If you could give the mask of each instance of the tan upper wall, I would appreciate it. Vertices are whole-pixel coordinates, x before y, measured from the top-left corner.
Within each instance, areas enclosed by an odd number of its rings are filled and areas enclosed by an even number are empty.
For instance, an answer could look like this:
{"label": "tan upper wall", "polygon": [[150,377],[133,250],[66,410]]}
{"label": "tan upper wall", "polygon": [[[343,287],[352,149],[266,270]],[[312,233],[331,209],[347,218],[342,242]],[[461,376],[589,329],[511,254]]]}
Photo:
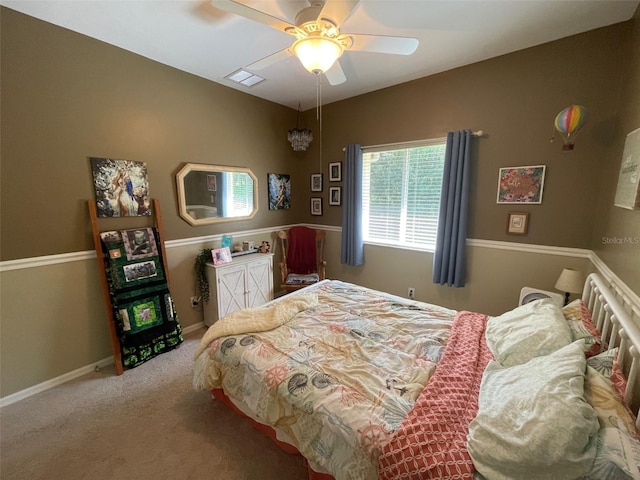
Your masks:
{"label": "tan upper wall", "polygon": [[[341,159],[343,146],[350,143],[369,145],[446,136],[447,131],[466,129],[484,130],[489,136],[475,140],[476,152],[472,177],[469,236],[473,238],[584,248],[590,248],[598,193],[602,183],[601,172],[610,166],[613,149],[617,151],[619,139],[614,135],[616,109],[615,100],[621,85],[620,65],[624,59],[627,30],[625,25],[616,25],[506,55],[329,105],[324,108],[324,157],[336,160]],[[542,205],[497,205],[496,200],[498,171],[501,166],[547,165]],[[556,135],[555,143],[550,143],[555,115],[570,104],[584,104],[589,112],[589,120],[577,139],[575,150],[570,152],[561,151],[562,140]],[[506,235],[507,211],[530,212],[529,234],[523,238]],[[327,224],[341,224],[340,209],[328,207]]]}
{"label": "tan upper wall", "polygon": [[[107,44],[1,7],[1,85],[2,163],[1,198],[2,260],[93,249],[86,201],[94,198],[89,157],[94,156],[147,162],[151,196],[160,200],[167,240],[297,222],[308,210],[307,203],[300,200],[302,182],[297,181],[296,167],[299,162],[287,141],[286,133],[295,120],[295,111],[166,66]],[[174,175],[182,164],[188,162],[251,167],[259,181],[259,212],[252,221],[192,227],[178,216]],[[292,194],[294,208],[290,211],[268,211],[266,185],[267,172],[291,173],[296,182]],[[126,227],[126,222],[115,219],[104,219],[104,229]]]}
{"label": "tan upper wall", "polygon": [[592,248],[609,267],[635,292],[640,292],[640,210],[632,211],[613,206],[626,134],[640,127],[640,7],[632,20],[626,24],[630,36],[628,56],[624,60],[618,73],[623,79],[623,86],[616,100],[618,114],[615,129],[616,144],[608,158],[609,162],[601,172],[603,188],[599,199],[595,224]]}
{"label": "tan upper wall", "polygon": [[[484,130],[489,136],[475,140],[476,149],[468,235],[473,238],[594,249],[617,275],[635,291],[640,293],[640,213],[612,207],[625,135],[640,126],[640,8],[632,21],[588,32],[325,106],[323,151],[326,162],[342,160],[342,146],[351,143],[371,145],[445,136],[448,131],[470,128]],[[499,167],[540,164],[547,166],[542,205],[498,205],[495,200]],[[570,104],[582,104],[588,109],[589,119],[577,139],[575,150],[567,152],[561,150],[562,141],[557,133],[555,143],[550,143],[555,115]],[[507,211],[530,212],[529,234],[523,238],[510,236],[505,233]],[[328,189],[324,191],[325,215],[322,220],[328,224],[341,225],[341,208],[326,206]],[[623,239],[624,244],[614,243],[610,238]]]}

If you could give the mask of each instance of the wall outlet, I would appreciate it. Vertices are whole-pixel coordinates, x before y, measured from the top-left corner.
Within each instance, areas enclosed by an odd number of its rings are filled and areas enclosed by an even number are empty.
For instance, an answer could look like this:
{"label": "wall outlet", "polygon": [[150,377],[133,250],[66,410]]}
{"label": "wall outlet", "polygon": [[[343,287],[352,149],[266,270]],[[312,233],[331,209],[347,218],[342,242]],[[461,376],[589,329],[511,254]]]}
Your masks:
{"label": "wall outlet", "polygon": [[191,304],[192,308],[196,308],[199,306],[200,302],[200,297],[198,296],[192,296],[190,299]]}
{"label": "wall outlet", "polygon": [[408,298],[411,299],[415,299],[415,288],[413,287],[409,287],[408,290]]}

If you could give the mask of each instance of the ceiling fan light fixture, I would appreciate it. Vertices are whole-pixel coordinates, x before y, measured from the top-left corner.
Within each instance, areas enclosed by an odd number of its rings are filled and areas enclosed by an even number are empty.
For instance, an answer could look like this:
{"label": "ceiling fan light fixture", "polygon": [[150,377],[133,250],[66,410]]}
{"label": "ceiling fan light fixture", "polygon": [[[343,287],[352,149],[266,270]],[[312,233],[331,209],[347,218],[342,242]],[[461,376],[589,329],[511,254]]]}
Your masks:
{"label": "ceiling fan light fixture", "polygon": [[324,73],[328,70],[343,53],[344,49],[342,44],[332,38],[321,36],[309,36],[298,40],[293,44],[292,49],[304,67],[310,72],[315,74]]}

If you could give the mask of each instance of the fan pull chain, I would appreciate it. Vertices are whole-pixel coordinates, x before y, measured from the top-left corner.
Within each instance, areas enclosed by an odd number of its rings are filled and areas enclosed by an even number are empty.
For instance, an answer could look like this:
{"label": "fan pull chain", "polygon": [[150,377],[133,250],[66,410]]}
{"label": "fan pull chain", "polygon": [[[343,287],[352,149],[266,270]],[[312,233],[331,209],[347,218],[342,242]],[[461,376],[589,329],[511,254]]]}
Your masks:
{"label": "fan pull chain", "polygon": [[319,172],[322,173],[322,89],[321,74],[317,72],[316,77],[317,82],[316,107],[316,117],[319,123],[319,168],[320,168]]}

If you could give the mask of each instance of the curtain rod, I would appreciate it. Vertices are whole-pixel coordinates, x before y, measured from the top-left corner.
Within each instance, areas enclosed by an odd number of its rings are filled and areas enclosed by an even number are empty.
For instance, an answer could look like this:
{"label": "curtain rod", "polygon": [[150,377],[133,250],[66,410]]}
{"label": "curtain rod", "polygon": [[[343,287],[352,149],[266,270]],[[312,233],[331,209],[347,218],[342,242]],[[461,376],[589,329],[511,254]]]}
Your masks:
{"label": "curtain rod", "polygon": [[[420,143],[428,141],[428,140],[418,140],[416,141],[400,142],[384,144],[363,146],[362,148],[365,149],[382,148],[398,146],[408,144]],[[472,136],[477,137],[481,137],[485,136],[485,132],[483,130],[471,131]],[[342,152],[346,151],[346,147],[342,147]],[[434,139],[429,139],[430,141]]]}

